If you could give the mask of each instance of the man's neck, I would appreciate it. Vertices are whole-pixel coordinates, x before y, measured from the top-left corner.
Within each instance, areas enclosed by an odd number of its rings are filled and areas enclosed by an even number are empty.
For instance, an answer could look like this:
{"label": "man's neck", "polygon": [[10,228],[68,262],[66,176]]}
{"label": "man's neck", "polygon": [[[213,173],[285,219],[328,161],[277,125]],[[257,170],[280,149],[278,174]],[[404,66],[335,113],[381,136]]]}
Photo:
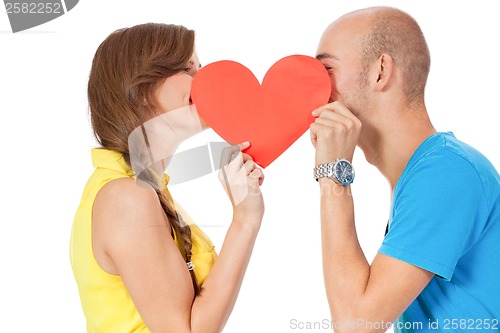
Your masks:
{"label": "man's neck", "polygon": [[436,132],[430,120],[424,107],[419,110],[410,110],[398,111],[392,119],[387,121],[378,128],[373,128],[367,129],[366,134],[360,140],[360,147],[364,152],[368,162],[377,167],[381,173],[385,176],[393,191],[398,180],[412,155],[424,140]]}

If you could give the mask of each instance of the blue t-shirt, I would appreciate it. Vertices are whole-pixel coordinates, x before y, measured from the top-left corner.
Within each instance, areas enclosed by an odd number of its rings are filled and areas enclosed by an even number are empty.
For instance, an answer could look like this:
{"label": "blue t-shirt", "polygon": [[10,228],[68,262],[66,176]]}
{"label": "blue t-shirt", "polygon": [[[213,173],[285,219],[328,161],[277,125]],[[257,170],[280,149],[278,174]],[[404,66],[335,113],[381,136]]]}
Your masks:
{"label": "blue t-shirt", "polygon": [[499,332],[500,325],[500,176],[491,163],[478,151],[455,138],[452,133],[436,133],[425,140],[411,157],[394,190],[389,228],[379,252],[422,268],[435,274],[430,282],[416,299],[394,324],[394,332],[461,332],[465,331],[488,332]]}

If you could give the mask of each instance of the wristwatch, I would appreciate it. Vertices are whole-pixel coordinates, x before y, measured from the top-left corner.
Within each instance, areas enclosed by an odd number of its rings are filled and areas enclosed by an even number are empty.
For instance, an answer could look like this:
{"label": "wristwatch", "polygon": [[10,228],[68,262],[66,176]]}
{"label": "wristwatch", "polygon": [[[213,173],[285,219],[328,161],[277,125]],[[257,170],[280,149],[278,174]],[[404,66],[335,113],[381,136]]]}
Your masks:
{"label": "wristwatch", "polygon": [[319,165],[314,168],[314,177],[316,181],[319,181],[319,178],[326,177],[330,178],[336,183],[340,185],[345,186],[349,185],[353,182],[355,174],[354,169],[352,165],[348,160],[344,159],[337,159],[337,161]]}

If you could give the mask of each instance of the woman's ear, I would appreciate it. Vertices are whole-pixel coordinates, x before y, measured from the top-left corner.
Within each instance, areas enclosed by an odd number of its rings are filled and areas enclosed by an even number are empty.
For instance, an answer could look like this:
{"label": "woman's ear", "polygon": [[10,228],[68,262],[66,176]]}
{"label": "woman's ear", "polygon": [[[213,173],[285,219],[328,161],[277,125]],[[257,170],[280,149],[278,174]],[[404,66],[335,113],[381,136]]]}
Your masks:
{"label": "woman's ear", "polygon": [[376,87],[378,91],[382,91],[386,89],[391,81],[393,77],[394,65],[393,59],[390,55],[386,54],[382,54],[376,61],[376,66],[374,70],[376,79]]}

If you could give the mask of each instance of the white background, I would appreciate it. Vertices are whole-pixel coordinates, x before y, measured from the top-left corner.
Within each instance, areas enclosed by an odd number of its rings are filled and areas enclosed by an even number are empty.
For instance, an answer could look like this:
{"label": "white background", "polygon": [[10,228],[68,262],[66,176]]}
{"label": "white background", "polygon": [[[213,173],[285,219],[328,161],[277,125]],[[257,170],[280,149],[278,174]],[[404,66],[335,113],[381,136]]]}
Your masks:
{"label": "white background", "polygon": [[[280,58],[293,54],[314,55],[320,35],[329,23],[348,11],[380,4],[399,7],[415,17],[426,35],[433,57],[427,92],[427,106],[436,128],[441,131],[453,131],[457,137],[481,150],[498,169],[500,165],[498,120],[500,84],[499,20],[496,1],[256,1],[247,2],[221,1],[108,1],[82,0],[73,10],[60,18],[25,32],[12,34],[3,7],[0,13],[0,109],[1,113],[0,188],[0,284],[1,332],[85,332],[85,323],[69,261],[69,238],[72,220],[85,182],[92,171],[89,150],[95,145],[89,125],[86,98],[86,83],[93,54],[101,41],[115,29],[147,22],[158,22],[182,24],[197,31],[197,48],[202,64],[224,59],[239,61],[249,67],[260,80],[269,67]],[[262,188],[267,205],[264,221],[238,301],[224,332],[295,332],[330,331],[326,329],[296,329],[290,322],[318,322],[329,318],[322,277],[319,219],[318,188],[311,176],[314,152],[306,132],[291,148],[265,170],[266,180]],[[361,243],[369,262],[374,257],[382,239],[389,210],[390,188],[377,170],[365,162],[363,154],[358,151],[354,160],[357,176],[353,189],[355,197],[357,227]],[[172,187],[173,194],[220,248],[231,215],[229,202],[213,173],[200,179]],[[211,131],[207,131],[195,140],[212,140],[218,137]]]}

